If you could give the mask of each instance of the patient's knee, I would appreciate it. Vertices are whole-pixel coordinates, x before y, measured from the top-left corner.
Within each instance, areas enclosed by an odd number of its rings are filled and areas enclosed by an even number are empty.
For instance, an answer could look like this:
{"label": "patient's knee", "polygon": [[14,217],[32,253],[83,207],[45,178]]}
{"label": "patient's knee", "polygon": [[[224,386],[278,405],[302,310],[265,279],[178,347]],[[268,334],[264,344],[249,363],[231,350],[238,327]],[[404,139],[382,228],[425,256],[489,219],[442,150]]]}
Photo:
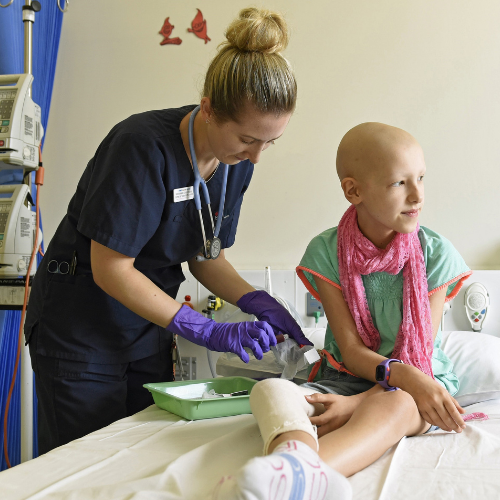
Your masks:
{"label": "patient's knee", "polygon": [[402,435],[407,435],[414,432],[416,428],[420,426],[422,420],[419,413],[418,408],[412,396],[408,393],[402,390],[397,390],[397,391],[385,393],[388,408],[387,409],[387,418],[395,428],[399,428]]}
{"label": "patient's knee", "polygon": [[407,392],[402,390],[394,391],[394,396],[397,400],[397,406],[401,412],[403,412],[406,414],[413,414],[418,411],[416,404],[412,396]]}

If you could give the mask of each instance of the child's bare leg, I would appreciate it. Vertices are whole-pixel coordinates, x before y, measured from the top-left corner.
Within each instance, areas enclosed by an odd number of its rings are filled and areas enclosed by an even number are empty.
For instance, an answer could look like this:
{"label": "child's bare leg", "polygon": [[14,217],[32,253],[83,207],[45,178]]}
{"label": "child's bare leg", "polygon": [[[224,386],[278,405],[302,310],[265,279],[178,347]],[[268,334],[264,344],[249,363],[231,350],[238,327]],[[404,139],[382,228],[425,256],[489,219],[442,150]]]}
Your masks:
{"label": "child's bare leg", "polygon": [[285,432],[276,437],[270,444],[268,448],[267,454],[271,454],[281,444],[292,440],[299,441],[305,444],[317,453],[318,447],[317,443],[309,434],[302,431],[291,431],[289,432]]}
{"label": "child's bare leg", "polygon": [[375,461],[404,436],[418,435],[426,432],[430,425],[423,420],[411,395],[401,390],[375,394],[365,399],[357,408],[348,422],[340,428],[320,438],[320,444],[319,455],[324,462],[347,477],[363,469]]}

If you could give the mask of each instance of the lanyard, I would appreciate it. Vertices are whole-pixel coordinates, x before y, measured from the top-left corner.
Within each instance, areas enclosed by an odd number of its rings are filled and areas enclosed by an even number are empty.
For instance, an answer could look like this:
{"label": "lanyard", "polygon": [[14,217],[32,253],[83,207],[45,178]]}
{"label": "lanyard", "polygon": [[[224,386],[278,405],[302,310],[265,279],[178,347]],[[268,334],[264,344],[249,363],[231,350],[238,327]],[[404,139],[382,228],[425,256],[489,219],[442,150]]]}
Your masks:
{"label": "lanyard", "polygon": [[[195,205],[199,215],[203,239],[203,249],[204,257],[197,256],[196,260],[204,260],[215,259],[219,256],[221,249],[221,241],[218,237],[223,216],[228,173],[228,165],[223,163],[223,180],[219,205],[218,218],[214,228],[214,224],[209,193],[205,181],[201,176],[199,172],[194,145],[193,129],[194,125],[194,119],[200,108],[199,104],[192,112],[190,118],[188,131],[189,145],[195,180],[193,190]],[[208,207],[213,238],[207,240],[201,206],[200,186],[202,190]]]}

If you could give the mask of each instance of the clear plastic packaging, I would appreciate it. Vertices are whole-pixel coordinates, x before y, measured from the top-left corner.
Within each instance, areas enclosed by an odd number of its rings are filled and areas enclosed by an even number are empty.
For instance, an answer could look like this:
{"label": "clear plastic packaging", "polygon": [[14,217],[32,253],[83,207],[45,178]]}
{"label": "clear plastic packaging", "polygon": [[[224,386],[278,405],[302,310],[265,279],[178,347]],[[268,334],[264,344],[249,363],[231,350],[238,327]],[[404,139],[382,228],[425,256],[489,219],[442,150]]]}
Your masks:
{"label": "clear plastic packaging", "polygon": [[320,359],[318,352],[324,345],[325,328],[303,328],[303,333],[314,345],[301,347],[293,340],[289,339],[288,335],[277,335],[281,342],[272,348],[270,352],[265,353],[262,360],[257,360],[249,348],[245,348],[250,357],[249,363],[243,363],[235,353],[225,353],[219,356],[217,363],[217,375],[224,376],[244,375],[251,378],[258,379],[273,377],[280,377],[290,380],[295,379],[298,372],[301,376],[297,379],[304,383],[307,379],[307,373],[304,369],[309,365],[313,364]]}
{"label": "clear plastic packaging", "polygon": [[[292,339],[286,337],[284,341],[271,348],[277,363],[283,367],[281,378],[288,380],[292,380],[298,372],[319,359],[319,354],[314,350],[314,346],[303,346],[302,348]],[[310,351],[314,351],[307,356],[304,355]]]}

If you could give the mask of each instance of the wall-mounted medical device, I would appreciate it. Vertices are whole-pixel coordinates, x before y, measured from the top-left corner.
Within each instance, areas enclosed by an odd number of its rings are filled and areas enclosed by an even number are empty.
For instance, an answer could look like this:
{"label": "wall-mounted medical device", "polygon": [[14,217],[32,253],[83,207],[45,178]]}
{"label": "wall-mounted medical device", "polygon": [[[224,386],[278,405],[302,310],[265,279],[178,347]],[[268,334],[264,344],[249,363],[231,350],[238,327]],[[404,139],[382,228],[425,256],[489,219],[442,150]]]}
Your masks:
{"label": "wall-mounted medical device", "polygon": [[486,320],[489,307],[490,307],[490,299],[489,294],[484,285],[478,282],[474,282],[465,290],[464,303],[467,316],[473,331],[481,332]]}
{"label": "wall-mounted medical device", "polygon": [[16,74],[14,75],[0,75],[0,169],[10,169],[18,167],[37,170],[39,162],[38,148],[43,135],[43,128],[41,122],[41,107],[34,103],[30,95],[30,86],[34,77],[30,74]]}
{"label": "wall-mounted medical device", "polygon": [[[26,275],[34,244],[38,248],[42,240],[42,234],[39,229],[37,241],[35,243],[36,219],[36,213],[30,209],[31,198],[29,194],[29,187],[23,183],[16,185],[6,185],[0,186],[0,278],[16,278]],[[37,267],[32,265],[30,276],[34,275]]]}

